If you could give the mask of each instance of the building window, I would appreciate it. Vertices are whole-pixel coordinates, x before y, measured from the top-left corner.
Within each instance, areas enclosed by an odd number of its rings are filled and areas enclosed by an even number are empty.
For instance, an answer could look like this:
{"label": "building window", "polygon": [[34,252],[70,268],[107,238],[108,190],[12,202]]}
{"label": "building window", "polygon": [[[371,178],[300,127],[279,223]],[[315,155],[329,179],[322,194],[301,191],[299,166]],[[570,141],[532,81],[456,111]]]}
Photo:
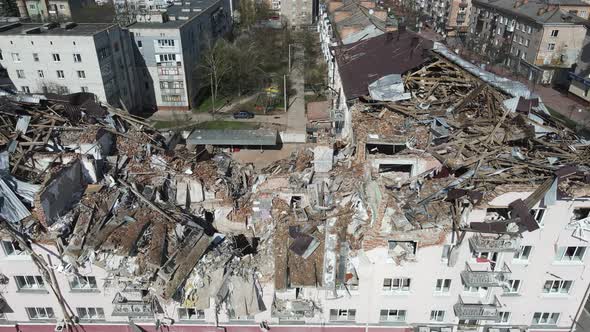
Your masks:
{"label": "building window", "polygon": [[175,45],[175,40],[169,39],[162,39],[157,41],[159,47],[174,47]]}
{"label": "building window", "polygon": [[446,262],[448,262],[449,257],[451,249],[451,246],[449,245],[443,245],[441,257],[441,261]]}
{"label": "building window", "polygon": [[11,55],[13,62],[19,62],[21,61],[19,53],[11,53]]}
{"label": "building window", "polygon": [[77,54],[73,54],[73,58],[75,63],[79,63],[82,62],[81,57],[81,55],[76,53]]}
{"label": "building window", "polygon": [[582,261],[585,255],[586,247],[578,246],[570,246],[568,247],[559,247],[556,254],[555,261]]}
{"label": "building window", "polygon": [[450,291],[451,279],[437,279],[436,283],[435,292],[440,293],[447,293]]}
{"label": "building window", "polygon": [[2,245],[4,252],[6,256],[11,256],[26,255],[26,252],[20,249],[18,242],[15,242],[7,240],[2,240]]}
{"label": "building window", "polygon": [[536,312],[533,314],[532,325],[556,325],[559,319],[560,313],[537,312]]}
{"label": "building window", "polygon": [[26,93],[30,93],[30,90],[28,86],[21,86],[21,90]]}
{"label": "building window", "polygon": [[[524,45],[527,47],[530,45],[530,41],[529,39],[525,39]],[[541,210],[545,211],[543,209],[539,209],[537,210]],[[532,209],[531,211],[533,211]]]}
{"label": "building window", "polygon": [[520,246],[519,250],[518,251],[514,253],[514,257],[512,257],[516,260],[528,261],[530,254],[532,250],[532,246]]}
{"label": "building window", "polygon": [[97,289],[97,285],[96,278],[92,276],[74,276],[69,282],[71,290],[84,290]]}
{"label": "building window", "polygon": [[60,56],[59,54],[55,53],[53,55],[52,53],[53,61],[55,62],[59,62],[61,61]]}
{"label": "building window", "polygon": [[84,71],[77,71],[77,74],[80,79],[84,79],[86,78],[85,73]]}
{"label": "building window", "polygon": [[354,309],[331,309],[330,312],[330,320],[333,321],[354,321],[355,319],[356,314],[356,310]]}
{"label": "building window", "polygon": [[[538,209],[531,209],[530,212],[539,225],[539,226],[543,226],[544,219],[545,209],[541,208],[536,208]],[[527,39],[525,45],[528,46],[528,41]]]}
{"label": "building window", "polygon": [[179,308],[178,311],[178,316],[180,320],[203,320],[205,317],[204,311],[202,310],[197,309],[193,308]]}
{"label": "building window", "polygon": [[102,60],[110,56],[110,49],[107,47],[105,47],[98,50],[97,53],[99,60]]}
{"label": "building window", "polygon": [[182,100],[180,95],[163,95],[162,98],[163,101],[166,102],[181,102]]}
{"label": "building window", "polygon": [[411,280],[410,278],[385,278],[383,284],[383,290],[388,291],[408,291],[410,290]]}
{"label": "building window", "polygon": [[38,77],[40,78],[44,78],[44,74],[43,70],[39,70],[37,71],[38,73]]}
{"label": "building window", "polygon": [[160,54],[159,57],[159,61],[162,62],[169,62],[176,61],[176,54]]}
{"label": "building window", "polygon": [[518,294],[520,288],[521,282],[520,280],[508,280],[508,284],[504,286],[503,285],[504,290],[504,294]]}
{"label": "building window", "polygon": [[105,317],[103,308],[97,307],[86,307],[88,308],[82,307],[83,308],[77,307],[79,308],[76,308],[78,318],[82,320],[103,320]]}
{"label": "building window", "polygon": [[547,49],[550,51],[553,51],[555,48],[555,43],[548,43]]}
{"label": "building window", "polygon": [[64,72],[62,70],[58,70],[56,71],[57,73],[57,77],[61,79],[65,78]]}
{"label": "building window", "polygon": [[4,60],[2,51],[0,48],[0,60]]}
{"label": "building window", "polygon": [[17,77],[21,79],[24,79],[25,77],[25,75],[24,70],[16,70]]}
{"label": "building window", "polygon": [[470,286],[464,285],[464,291],[466,292],[473,293],[478,292],[481,290],[487,291],[488,289],[488,287],[478,286]]}
{"label": "building window", "polygon": [[542,292],[545,293],[564,294],[568,294],[571,288],[573,282],[570,280],[547,280],[544,285],[543,288]]}
{"label": "building window", "polygon": [[30,3],[29,8],[34,10],[36,8],[35,4],[31,4]]}
{"label": "building window", "polygon": [[42,276],[38,275],[28,275],[24,276],[15,276],[15,279],[18,289],[21,290],[45,289],[45,287],[44,282]]}
{"label": "building window", "polygon": [[406,310],[398,310],[386,309],[384,310],[380,310],[380,321],[388,321],[401,322],[405,321],[406,317]]}
{"label": "building window", "polygon": [[33,59],[35,62],[39,62],[39,58],[38,53],[33,53]]}
{"label": "building window", "polygon": [[64,8],[65,10],[65,5],[61,4],[60,3],[59,8],[63,10]]}
{"label": "building window", "polygon": [[26,311],[29,317],[29,319],[33,320],[42,319],[51,319],[55,318],[53,310],[51,307],[25,307]]}
{"label": "building window", "polygon": [[444,310],[432,310],[430,314],[430,321],[435,322],[441,322],[444,320],[445,312]]}
{"label": "building window", "polygon": [[89,88],[86,86],[82,86],[81,88],[81,92],[89,92]]}
{"label": "building window", "polygon": [[532,27],[531,26],[527,26],[527,31],[525,31],[529,34],[533,33],[532,32]]}
{"label": "building window", "polygon": [[498,323],[509,323],[510,318],[511,314],[510,312],[499,312],[499,319]]}
{"label": "building window", "polygon": [[552,30],[551,33],[551,37],[557,37],[559,32],[559,30]]}

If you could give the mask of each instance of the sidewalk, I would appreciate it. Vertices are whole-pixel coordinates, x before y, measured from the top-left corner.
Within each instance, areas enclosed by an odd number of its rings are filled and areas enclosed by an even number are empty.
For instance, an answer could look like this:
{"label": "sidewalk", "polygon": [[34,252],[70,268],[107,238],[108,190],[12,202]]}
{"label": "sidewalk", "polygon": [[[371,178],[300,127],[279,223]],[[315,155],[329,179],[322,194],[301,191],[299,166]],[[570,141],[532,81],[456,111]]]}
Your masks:
{"label": "sidewalk", "polygon": [[287,116],[287,127],[286,136],[283,140],[287,139],[289,142],[300,143],[305,143],[306,139],[306,135],[307,117],[305,113],[304,82],[304,53],[300,46],[295,49],[292,69],[290,74],[290,78],[293,83],[293,88],[296,92],[294,96],[288,96],[289,98]]}

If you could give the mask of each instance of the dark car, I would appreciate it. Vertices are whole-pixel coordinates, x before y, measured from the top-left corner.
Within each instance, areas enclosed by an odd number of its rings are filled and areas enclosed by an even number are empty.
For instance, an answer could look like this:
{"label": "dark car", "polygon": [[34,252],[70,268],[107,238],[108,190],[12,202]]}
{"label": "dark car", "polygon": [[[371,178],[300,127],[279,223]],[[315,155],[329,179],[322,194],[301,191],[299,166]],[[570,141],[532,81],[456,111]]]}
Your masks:
{"label": "dark car", "polygon": [[233,117],[236,119],[247,119],[254,118],[254,113],[247,111],[240,111],[233,113]]}

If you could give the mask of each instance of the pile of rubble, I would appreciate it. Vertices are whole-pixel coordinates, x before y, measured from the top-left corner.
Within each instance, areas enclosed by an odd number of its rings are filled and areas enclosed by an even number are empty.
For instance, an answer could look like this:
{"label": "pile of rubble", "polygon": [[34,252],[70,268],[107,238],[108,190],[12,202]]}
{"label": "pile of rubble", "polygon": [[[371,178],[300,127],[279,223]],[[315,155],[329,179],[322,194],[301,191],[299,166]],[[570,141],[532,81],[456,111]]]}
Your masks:
{"label": "pile of rubble", "polygon": [[[137,303],[151,303],[146,310],[162,321],[169,319],[158,304],[174,300],[189,308],[206,309],[213,300],[217,312],[224,310],[232,317],[247,317],[269,310],[275,318],[311,317],[322,310],[317,294],[299,289],[326,289],[337,297],[358,288],[359,253],[383,247],[397,265],[414,259],[417,247],[440,245],[451,231],[461,240],[468,231],[512,237],[539,228],[530,210],[541,201],[548,206],[560,196],[582,197],[590,195],[590,144],[553,120],[538,99],[526,97],[498,87],[439,55],[432,62],[391,82],[402,85],[373,96],[394,95],[397,101],[377,100],[367,96],[352,106],[352,135],[329,143],[303,147],[288,157],[259,170],[240,164],[224,153],[210,154],[187,149],[178,134],[159,133],[142,120],[115,109],[99,105],[81,95],[32,101],[0,99],[0,134],[3,151],[0,155],[3,228],[24,248],[31,248],[31,242],[57,242],[60,272],[80,275],[92,263],[105,269],[119,288],[138,290],[136,298],[128,298],[120,292],[114,301],[122,306]],[[467,223],[466,214],[506,191],[533,191],[529,198],[511,203],[508,213],[500,213],[489,222]],[[49,282],[53,271],[43,257],[33,256]],[[272,308],[263,299],[262,288],[272,288]],[[63,305],[64,314],[71,322],[74,315]]]}

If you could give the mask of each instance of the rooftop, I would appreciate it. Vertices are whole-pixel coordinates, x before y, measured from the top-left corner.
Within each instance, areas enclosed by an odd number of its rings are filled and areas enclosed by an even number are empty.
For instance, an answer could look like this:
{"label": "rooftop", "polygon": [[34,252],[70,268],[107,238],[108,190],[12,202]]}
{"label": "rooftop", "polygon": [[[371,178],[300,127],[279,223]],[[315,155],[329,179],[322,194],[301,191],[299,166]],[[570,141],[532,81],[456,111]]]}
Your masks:
{"label": "rooftop", "polygon": [[368,85],[381,77],[392,74],[402,74],[423,64],[430,56],[427,51],[432,49],[434,43],[410,31],[394,31],[366,40],[335,48],[339,68],[343,86],[347,99],[354,99],[368,94]]}
{"label": "rooftop", "polygon": [[256,129],[258,130],[222,130],[200,129],[195,129],[187,139],[187,144],[202,145],[258,145],[273,146],[278,144],[278,135],[276,130]]}
{"label": "rooftop", "polygon": [[32,23],[2,23],[0,26],[0,35],[40,35],[47,36],[45,35],[62,36],[92,36],[109,28],[115,26],[113,23],[77,23],[69,25],[64,24],[51,26],[50,24]]}
{"label": "rooftop", "polygon": [[474,4],[478,4],[491,7],[501,11],[532,20],[540,24],[585,24],[587,21],[575,15],[567,13],[558,8],[559,5],[575,5],[579,4],[587,6],[589,5],[578,0],[559,0],[548,2],[540,0],[519,1],[511,0],[474,0]]}
{"label": "rooftop", "polygon": [[176,1],[170,6],[163,10],[167,15],[167,19],[162,22],[158,21],[146,22],[137,22],[129,25],[129,28],[134,29],[165,28],[179,28],[187,22],[198,16],[220,1],[218,0],[186,0],[182,1]]}

